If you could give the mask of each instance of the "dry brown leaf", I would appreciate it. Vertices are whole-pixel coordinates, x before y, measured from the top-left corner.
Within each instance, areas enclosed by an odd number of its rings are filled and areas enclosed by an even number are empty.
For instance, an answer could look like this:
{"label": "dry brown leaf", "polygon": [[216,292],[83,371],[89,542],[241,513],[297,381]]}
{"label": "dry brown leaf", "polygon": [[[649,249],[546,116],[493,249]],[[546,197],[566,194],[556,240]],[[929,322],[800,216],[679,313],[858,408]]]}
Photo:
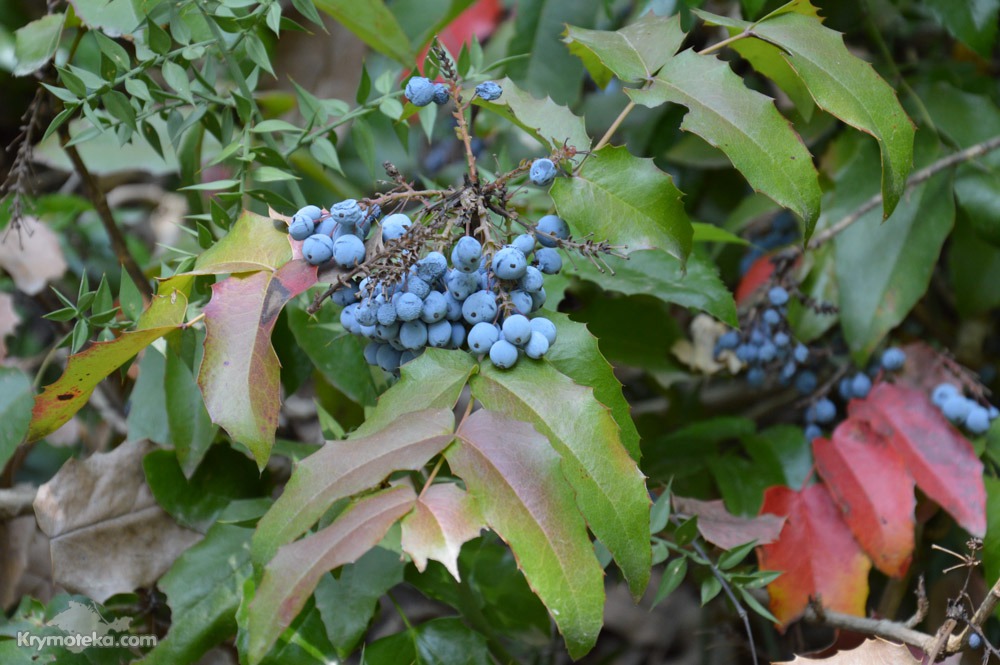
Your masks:
{"label": "dry brown leaf", "polygon": [[868,639],[858,647],[854,649],[842,651],[829,658],[816,659],[798,656],[791,661],[776,662],[772,665],[807,665],[811,663],[818,663],[824,665],[919,665],[920,661],[914,658],[906,646],[889,642],[880,638]]}
{"label": "dry brown leaf", "polygon": [[24,222],[25,233],[11,233],[0,239],[0,267],[10,273],[18,289],[29,295],[34,295],[42,291],[49,282],[62,276],[68,268],[58,240],[58,236],[37,218],[26,218]]}
{"label": "dry brown leaf", "polygon": [[83,593],[100,602],[115,594],[151,585],[168,570],[178,556],[202,537],[198,533],[181,527],[157,505],[146,483],[142,467],[142,458],[155,447],[147,441],[122,444],[110,453],[98,453],[85,460],[70,459],[49,482],[40,487],[34,503],[36,518],[42,531],[51,538],[51,554],[54,582],[73,592]]}
{"label": "dry brown leaf", "polygon": [[674,496],[672,500],[675,512],[698,516],[697,527],[705,540],[724,549],[729,549],[756,540],[758,545],[768,544],[777,540],[785,521],[784,517],[768,514],[761,515],[753,518],[744,518],[733,515],[727,511],[722,500],[704,501],[689,498]]}
{"label": "dry brown leaf", "polygon": [[0,360],[4,359],[7,354],[7,350],[4,338],[13,333],[22,320],[14,308],[14,299],[12,295],[8,293],[0,292]]}

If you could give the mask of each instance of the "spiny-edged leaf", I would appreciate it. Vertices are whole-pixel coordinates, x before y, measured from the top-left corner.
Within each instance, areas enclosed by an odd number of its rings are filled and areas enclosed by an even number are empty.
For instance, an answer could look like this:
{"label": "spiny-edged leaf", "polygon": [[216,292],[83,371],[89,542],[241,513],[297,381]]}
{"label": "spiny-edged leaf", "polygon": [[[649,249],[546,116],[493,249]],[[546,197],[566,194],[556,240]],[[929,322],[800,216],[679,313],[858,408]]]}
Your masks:
{"label": "spiny-edged leaf", "polygon": [[34,441],[58,429],[86,404],[98,383],[152,342],[175,329],[182,323],[187,306],[187,298],[180,291],[173,291],[168,295],[155,296],[148,310],[141,317],[136,330],[124,333],[116,339],[106,342],[97,342],[81,352],[69,357],[65,370],[58,380],[45,388],[35,399],[27,440]]}
{"label": "spiny-edged leaf", "polygon": [[587,653],[594,645],[602,624],[604,597],[603,574],[595,556],[584,522],[574,502],[573,492],[561,470],[559,457],[547,444],[546,439],[529,424],[508,418],[489,410],[480,410],[463,420],[456,433],[459,443],[446,453],[450,466],[465,482],[471,493],[478,501],[487,524],[509,544],[529,584],[548,609],[565,640],[570,656],[576,659]]}
{"label": "spiny-edged leaf", "polygon": [[[840,317],[844,335],[856,360],[863,364],[888,332],[899,324],[927,291],[943,245],[953,227],[955,212],[951,172],[944,172],[911,190],[889,219],[882,224],[877,211],[871,211],[842,232],[834,241],[836,269],[840,298]],[[857,185],[863,193],[873,181],[877,167],[866,145],[862,147],[837,182],[839,188]],[[924,161],[929,161],[932,149],[920,150]]]}
{"label": "spiny-edged leaf", "polygon": [[253,559],[256,564],[263,564],[273,557],[278,548],[306,532],[338,500],[376,486],[391,473],[398,470],[418,470],[453,440],[454,416],[450,409],[431,409],[399,415],[392,424],[369,436],[343,441],[329,441],[318,451],[302,461],[296,468],[282,494],[260,521],[253,540]]}
{"label": "spiny-edged leaf", "polygon": [[595,397],[611,410],[612,415],[619,427],[620,440],[636,463],[640,460],[639,435],[630,414],[630,406],[623,396],[621,384],[615,376],[612,367],[600,352],[596,337],[589,332],[585,324],[572,321],[567,315],[560,313],[547,313],[546,317],[555,324],[557,331],[557,343],[552,346],[545,357],[555,368],[578,384],[593,388]]}
{"label": "spiny-edged leaf", "polygon": [[583,118],[572,113],[569,108],[555,103],[548,97],[540,99],[517,87],[508,77],[497,82],[504,90],[500,98],[492,102],[487,102],[476,96],[474,102],[506,118],[530,134],[549,149],[554,150],[566,144],[580,151],[588,150],[591,145],[591,140],[587,133]]}
{"label": "spiny-edged leaf", "polygon": [[507,416],[534,424],[561,456],[564,474],[575,491],[577,504],[592,531],[612,553],[634,596],[640,597],[648,584],[651,556],[649,525],[650,501],[641,472],[621,442],[619,428],[607,407],[596,400],[592,389],[579,386],[548,363],[523,359],[514,371],[503,371],[486,363],[471,381],[472,394],[487,408]]}
{"label": "spiny-edged leaf", "polygon": [[693,132],[724,152],[753,188],[793,211],[804,220],[806,239],[811,234],[819,213],[821,192],[810,154],[787,120],[778,112],[771,99],[746,87],[726,63],[713,56],[699,55],[690,49],[668,60],[649,88],[627,90],[629,96],[638,103],[653,107],[669,102],[685,105],[689,110],[681,125],[681,129]]}
{"label": "spiny-edged leaf", "polygon": [[27,434],[32,417],[33,392],[31,382],[24,373],[13,367],[0,367],[0,468],[3,468]]}
{"label": "spiny-edged leaf", "polygon": [[816,10],[807,2],[801,2],[793,11],[775,12],[753,26],[754,35],[779,47],[789,65],[801,77],[818,106],[850,125],[873,136],[879,143],[882,159],[883,218],[889,218],[903,194],[907,177],[912,167],[915,127],[901,107],[894,91],[875,71],[870,64],[851,54],[844,44],[842,35],[826,27],[814,16],[806,15]]}
{"label": "spiny-edged leaf", "polygon": [[390,57],[406,67],[413,66],[416,56],[408,37],[393,14],[386,6],[383,0],[370,0],[360,3],[350,0],[314,0],[316,7],[334,18],[372,48]]}
{"label": "spiny-edged leaf", "polygon": [[440,408],[450,409],[454,407],[469,378],[477,369],[477,365],[470,355],[447,350],[428,348],[420,357],[401,366],[401,380],[380,396],[376,408],[351,435],[352,439],[371,435],[395,421],[401,414],[425,409]]}
{"label": "spiny-edged leaf", "polygon": [[458,557],[462,544],[478,536],[485,526],[479,505],[472,496],[452,482],[432,486],[421,493],[413,511],[402,520],[402,550],[411,556],[417,569],[422,573],[426,568],[428,559],[436,560],[443,564],[457,581],[461,581],[458,566]]}
{"label": "spiny-edged leaf", "polygon": [[247,624],[247,654],[251,665],[259,663],[282,634],[291,624],[312,594],[319,580],[327,571],[357,560],[381,540],[392,525],[412,509],[416,496],[411,486],[401,485],[368,496],[357,501],[347,508],[327,527],[299,541],[283,546],[265,569],[262,580],[248,609]]}
{"label": "spiny-edged leaf", "polygon": [[681,202],[681,193],[674,184],[672,178],[654,165],[653,160],[635,157],[624,147],[616,147],[608,145],[591,154],[572,178],[557,178],[550,191],[559,215],[568,222],[579,235],[593,233],[598,240],[607,240],[613,245],[626,245],[629,251],[660,248],[684,262],[691,250],[693,233],[690,221]]}
{"label": "spiny-edged leaf", "polygon": [[15,33],[15,42],[14,55],[16,62],[13,72],[14,76],[24,76],[32,73],[45,66],[56,52],[65,19],[65,14],[60,12],[49,14],[18,29]]}
{"label": "spiny-edged leaf", "polygon": [[609,255],[600,257],[611,269],[602,272],[588,260],[577,260],[574,265],[565,265],[563,272],[595,283],[607,290],[632,295],[646,294],[667,302],[701,310],[732,326],[737,326],[736,308],[732,295],[723,283],[713,262],[696,253],[689,258],[685,267],[678,259],[662,251],[652,250],[632,252],[626,260]]}
{"label": "spiny-edged leaf", "polygon": [[641,81],[652,77],[678,49],[686,36],[680,25],[680,16],[662,17],[650,13],[637,21],[617,31],[603,31],[567,26],[563,39],[569,46],[569,50],[580,58],[599,87],[603,89],[614,75],[624,81]]}
{"label": "spiny-edged leaf", "polygon": [[277,269],[292,259],[292,254],[288,236],[276,230],[272,219],[245,210],[232,226],[228,234],[199,256],[189,274],[218,274],[235,273]]}
{"label": "spiny-edged leaf", "polygon": [[404,562],[398,553],[376,546],[355,562],[344,566],[339,577],[335,578],[331,575],[322,576],[315,590],[315,602],[330,640],[342,657],[346,658],[364,635],[370,621],[378,606],[379,599],[393,587],[403,581]]}
{"label": "spiny-edged leaf", "polygon": [[318,321],[312,321],[305,309],[293,308],[288,309],[288,323],[297,343],[320,372],[339,390],[359,404],[368,406],[376,404],[377,394],[371,371],[364,359],[363,352],[364,345],[358,337],[347,333],[337,324],[333,324],[334,314],[329,306],[317,313]]}
{"label": "spiny-edged leaf", "polygon": [[271,331],[284,304],[316,283],[316,267],[300,260],[287,263],[274,273],[263,271],[240,277],[234,276],[212,285],[212,299],[204,309],[206,334],[203,360],[197,381],[213,422],[223,427],[233,438],[249,448],[261,469],[266,464],[273,444],[280,406],[279,376],[280,364],[270,341]]}
{"label": "spiny-edged leaf", "polygon": [[849,415],[868,421],[876,432],[885,437],[903,460],[907,469],[923,493],[936,502],[973,536],[982,537],[986,529],[985,506],[985,491],[983,483],[983,464],[977,456],[971,443],[952,426],[932,403],[926,392],[898,384],[878,383],[865,400],[853,400],[849,405]]}
{"label": "spiny-edged leaf", "polygon": [[894,643],[878,638],[865,640],[860,646],[850,649],[839,651],[831,657],[813,658],[797,656],[790,661],[775,662],[774,665],[874,665],[878,664],[893,665],[918,665],[921,661],[913,657],[911,651],[906,645]]}
{"label": "spiny-edged leaf", "polygon": [[[798,112],[806,122],[811,120],[816,105],[807,86],[783,56],[781,49],[767,42],[756,39],[742,39],[731,44],[731,47],[751,64],[753,68],[773,81],[793,101]],[[729,31],[735,34],[739,29]]]}
{"label": "spiny-edged leaf", "polygon": [[813,484],[798,492],[777,485],[766,490],[761,512],[787,517],[779,539],[758,549],[759,569],[781,571],[782,575],[769,585],[770,609],[783,627],[802,615],[812,598],[822,598],[823,608],[863,617],[868,593],[868,576],[872,563],[861,550],[824,484]]}
{"label": "spiny-edged leaf", "polygon": [[169,631],[141,661],[141,665],[170,665],[181,662],[195,662],[212,647],[226,639],[236,631],[236,625],[234,616],[240,602],[240,593],[243,582],[253,573],[248,550],[252,529],[226,524],[216,524],[210,528],[204,539],[183,553],[156,585],[167,595],[167,602],[173,614]]}
{"label": "spiny-edged leaf", "polygon": [[1000,12],[1000,0],[980,0],[956,3],[945,0],[927,0],[924,4],[933,16],[954,36],[985,58],[989,58],[996,42],[998,27],[998,12]]}
{"label": "spiny-edged leaf", "polygon": [[835,429],[831,439],[817,437],[812,443],[817,469],[843,514],[855,537],[878,569],[887,575],[900,577],[907,571],[914,547],[914,482],[903,461],[894,448],[867,423],[855,418],[848,418]]}

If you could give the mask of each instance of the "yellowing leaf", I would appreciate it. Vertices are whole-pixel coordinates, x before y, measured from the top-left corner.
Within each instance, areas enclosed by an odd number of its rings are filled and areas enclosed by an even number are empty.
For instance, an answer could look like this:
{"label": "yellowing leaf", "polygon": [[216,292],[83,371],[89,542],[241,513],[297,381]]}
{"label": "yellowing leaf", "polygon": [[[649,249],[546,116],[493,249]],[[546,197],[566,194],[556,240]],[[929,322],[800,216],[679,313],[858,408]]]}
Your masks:
{"label": "yellowing leaf", "polygon": [[248,272],[263,270],[276,270],[293,258],[288,236],[276,229],[271,219],[245,210],[231,228],[228,234],[199,256],[193,269],[188,274],[218,274]]}
{"label": "yellowing leaf", "polygon": [[456,579],[460,581],[457,559],[462,544],[476,537],[485,526],[480,509],[474,498],[453,483],[434,485],[426,489],[418,499],[414,511],[402,520],[402,549],[412,557],[415,565],[421,573],[425,570],[429,558],[443,564]]}

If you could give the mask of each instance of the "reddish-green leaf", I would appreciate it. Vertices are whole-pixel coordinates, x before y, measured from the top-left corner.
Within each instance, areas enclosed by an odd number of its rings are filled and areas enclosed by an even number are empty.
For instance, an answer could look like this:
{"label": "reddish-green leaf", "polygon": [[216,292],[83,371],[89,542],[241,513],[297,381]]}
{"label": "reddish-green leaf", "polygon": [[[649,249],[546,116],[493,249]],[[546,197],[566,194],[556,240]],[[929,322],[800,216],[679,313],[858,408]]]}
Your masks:
{"label": "reddish-green leaf", "polygon": [[788,517],[778,541],[758,548],[760,569],[780,571],[784,573],[768,586],[770,597],[770,610],[783,626],[800,617],[808,605],[810,598],[821,597],[824,608],[863,617],[868,593],[868,578],[871,562],[858,545],[825,486],[816,483],[797,492],[785,487],[775,486],[766,490],[761,512]]}
{"label": "reddish-green leaf", "polygon": [[275,270],[293,259],[288,236],[275,229],[272,219],[245,210],[231,228],[228,234],[199,256],[193,269],[187,274],[219,274],[249,272],[264,270]]}
{"label": "reddish-green leaf", "polygon": [[619,429],[608,408],[596,399],[592,389],[579,386],[547,362],[531,361],[524,358],[514,371],[499,370],[485,363],[471,381],[472,395],[490,409],[533,424],[543,433],[562,458],[562,468],[576,495],[576,501],[591,530],[612,553],[634,596],[640,597],[648,584],[651,558],[649,523],[650,501],[642,474],[622,444]]}
{"label": "reddish-green leaf", "polygon": [[329,441],[318,451],[301,462],[296,468],[283,493],[260,521],[253,539],[252,552],[255,564],[263,564],[272,557],[279,547],[305,533],[338,500],[376,486],[391,473],[398,470],[419,470],[432,457],[446,447],[453,439],[454,417],[450,409],[430,409],[401,415],[390,425],[369,436],[342,441]]}
{"label": "reddish-green leaf", "polygon": [[453,483],[436,484],[424,490],[418,499],[414,511],[405,517],[402,523],[402,549],[411,556],[419,572],[425,571],[428,559],[436,560],[443,564],[456,579],[460,581],[457,558],[463,543],[476,537],[485,526],[479,505],[472,496]]}
{"label": "reddish-green leaf", "polygon": [[931,402],[927,393],[897,384],[878,383],[866,400],[853,400],[849,406],[849,415],[868,421],[876,432],[885,437],[903,460],[907,469],[923,492],[948,512],[964,528],[972,535],[982,537],[986,532],[985,491],[983,483],[983,465],[975,453],[971,443],[954,428]]}
{"label": "reddish-green leaf", "polygon": [[890,576],[901,577],[908,568],[914,547],[914,481],[907,471],[903,461],[889,443],[865,422],[849,417],[834,430],[832,439],[816,438],[812,443],[817,469],[843,513],[844,518],[857,540],[879,570]]}
{"label": "reddish-green leaf", "polygon": [[212,421],[222,426],[232,437],[250,450],[261,468],[266,464],[274,438],[280,405],[279,380],[280,363],[270,341],[271,332],[280,311],[289,300],[316,283],[316,268],[303,261],[294,261],[286,264],[275,272],[261,271],[243,277],[233,276],[214,285],[211,301],[204,309],[206,332],[204,357],[198,379]]}
{"label": "reddish-green leaf", "polygon": [[559,457],[548,445],[547,440],[530,425],[487,410],[481,410],[464,419],[456,433],[460,442],[446,453],[450,466],[463,480],[480,505],[487,524],[509,544],[529,584],[548,609],[563,636],[571,658],[579,658],[592,648],[602,625],[604,598],[603,573],[594,553],[584,522],[574,502],[573,492],[561,470]]}
{"label": "reddish-green leaf", "polygon": [[339,515],[331,525],[306,538],[282,547],[266,569],[255,595],[249,606],[247,632],[248,637],[247,654],[252,665],[260,662],[280,636],[291,624],[313,592],[321,576],[330,570],[355,561],[378,543],[393,524],[412,509],[416,497],[411,487],[402,485],[374,494],[356,502]]}
{"label": "reddish-green leaf", "polygon": [[170,295],[156,296],[147,311],[142,315],[135,331],[126,332],[116,339],[108,342],[98,342],[81,352],[69,357],[65,371],[59,379],[45,388],[35,399],[27,440],[33,441],[43,437],[59,428],[87,403],[91,394],[98,383],[152,342],[175,329],[182,323],[187,306],[187,298],[179,291],[172,291]]}
{"label": "reddish-green leaf", "polygon": [[675,512],[685,517],[697,516],[696,527],[705,540],[724,549],[730,549],[754,540],[761,545],[777,541],[785,520],[778,516],[767,514],[751,518],[742,517],[731,514],[726,508],[722,500],[705,501],[673,495],[672,500]]}

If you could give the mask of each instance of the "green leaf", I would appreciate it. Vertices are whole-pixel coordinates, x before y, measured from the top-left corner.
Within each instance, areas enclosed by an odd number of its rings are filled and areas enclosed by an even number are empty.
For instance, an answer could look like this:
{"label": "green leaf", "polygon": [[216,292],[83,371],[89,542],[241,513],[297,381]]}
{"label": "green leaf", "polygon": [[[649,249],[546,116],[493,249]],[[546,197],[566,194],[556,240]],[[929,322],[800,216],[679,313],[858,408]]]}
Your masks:
{"label": "green leaf", "polygon": [[161,68],[161,72],[166,83],[184,100],[193,103],[193,99],[190,88],[190,83],[186,71],[178,64],[171,60],[165,60]]}
{"label": "green leaf", "polygon": [[732,48],[750,63],[754,69],[770,79],[793,101],[798,112],[807,123],[813,116],[816,104],[807,86],[783,56],[782,50],[774,45],[758,39],[742,39],[731,44]]}
{"label": "green leaf", "polygon": [[299,177],[278,168],[264,165],[256,168],[253,173],[254,180],[259,183],[281,182],[300,179]]}
{"label": "green leaf", "polygon": [[137,441],[147,439],[161,445],[172,445],[166,411],[163,407],[165,399],[165,359],[162,351],[154,346],[149,346],[145,351],[138,365],[139,374],[129,399],[130,409],[126,420],[128,441]]}
{"label": "green leaf", "polygon": [[925,0],[924,6],[951,34],[982,56],[989,59],[996,41],[998,26],[998,12],[1000,12],[1000,0],[976,0],[956,3],[945,0]]}
{"label": "green leaf", "polygon": [[797,490],[804,486],[812,475],[814,465],[811,442],[807,441],[801,428],[793,425],[777,425],[755,434],[741,437],[746,451],[756,464],[755,475],[765,477],[769,485],[783,485]]}
{"label": "green leaf", "polygon": [[380,396],[376,407],[361,426],[351,435],[352,439],[370,435],[391,424],[402,414],[428,409],[453,408],[470,377],[477,369],[475,361],[469,354],[440,349],[428,348],[421,356],[401,367],[401,379]]}
{"label": "green leaf", "polygon": [[883,218],[888,218],[900,201],[913,161],[913,144],[915,128],[901,107],[894,91],[875,71],[870,64],[851,54],[844,44],[842,35],[824,26],[815,15],[815,9],[807,1],[792,3],[774,12],[755,24],[738,22],[744,28],[752,27],[754,36],[780,48],[784,59],[802,80],[818,106],[855,128],[871,135],[877,140],[881,151],[882,170]]}
{"label": "green leaf", "polygon": [[363,356],[364,343],[356,336],[349,334],[333,321],[334,315],[328,306],[317,314],[318,321],[311,320],[305,310],[294,308],[288,309],[288,323],[298,345],[304,351],[315,366],[335,387],[357,403],[367,407],[376,404],[377,393],[372,373]]}
{"label": "green leaf", "polygon": [[350,0],[314,0],[316,7],[333,17],[375,50],[388,56],[406,67],[412,67],[416,59],[416,54],[406,34],[395,17],[382,0],[372,0],[361,3]]}
{"label": "green leaf", "polygon": [[737,326],[736,308],[732,295],[724,285],[713,263],[697,254],[690,257],[685,270],[680,261],[664,252],[653,250],[633,252],[626,260],[611,256],[605,256],[601,259],[611,268],[602,273],[590,261],[577,261],[575,266],[567,266],[563,272],[598,284],[604,289],[631,295],[646,294],[667,302],[703,311],[732,326]]}
{"label": "green leaf", "polygon": [[633,459],[638,462],[640,458],[639,435],[630,414],[630,407],[623,394],[621,384],[615,376],[612,367],[601,353],[595,336],[589,332],[586,325],[570,320],[569,316],[561,313],[547,313],[546,317],[555,324],[557,331],[557,343],[552,346],[545,357],[557,370],[582,386],[593,388],[595,397],[608,408],[619,427],[620,440]]}
{"label": "green leaf", "polygon": [[98,383],[152,342],[175,329],[182,323],[187,306],[187,299],[180,291],[174,291],[169,295],[156,296],[149,308],[141,317],[136,330],[124,333],[113,341],[95,343],[83,352],[70,356],[65,370],[59,379],[45,388],[42,393],[36,396],[28,436],[28,441],[35,441],[54,431],[64,424],[81,408],[87,403],[91,394]]}
{"label": "green leaf", "polygon": [[[952,229],[955,214],[951,172],[943,172],[910,191],[890,218],[882,223],[877,212],[869,212],[835,238],[835,257],[840,296],[840,319],[845,338],[856,361],[864,363],[888,332],[902,321],[927,290],[944,242]],[[856,183],[862,193],[871,181],[873,160],[862,150],[837,184],[839,189]],[[924,158],[929,162],[932,154]]]}
{"label": "green leaf", "polygon": [[327,571],[357,560],[380,541],[391,525],[412,509],[416,496],[411,486],[402,485],[373,494],[352,504],[327,527],[303,539],[282,547],[265,569],[262,580],[248,609],[246,626],[248,659],[251,665],[259,663],[304,606],[321,578]]}
{"label": "green leaf", "polygon": [[628,89],[628,94],[637,103],[653,108],[667,101],[689,108],[680,129],[693,132],[724,152],[753,188],[792,210],[804,221],[806,239],[810,236],[819,215],[821,192],[811,156],[789,123],[776,109],[771,99],[746,87],[726,63],[713,56],[698,55],[693,50],[687,50],[668,60],[648,89]]}
{"label": "green leaf", "polygon": [[248,545],[253,530],[233,525],[215,524],[207,533],[205,538],[182,554],[156,585],[166,594],[171,613],[171,621],[168,633],[158,641],[157,646],[138,662],[142,665],[170,665],[183,662],[195,662],[211,648],[227,639],[236,629],[235,614],[240,602],[242,584],[252,573]]}
{"label": "green leaf", "polygon": [[660,495],[653,504],[650,514],[650,530],[652,534],[656,534],[664,530],[668,525],[671,512],[671,493],[668,486]]}
{"label": "green leaf", "polygon": [[379,598],[403,580],[404,565],[398,554],[376,546],[355,562],[344,566],[336,579],[330,574],[322,576],[315,590],[315,603],[324,623],[328,637],[342,658],[346,658],[355,648],[367,630],[373,614],[377,611]]}
{"label": "green leaf", "polygon": [[122,313],[132,321],[136,321],[141,314],[143,305],[142,296],[123,265],[121,271],[119,297],[119,301]]}
{"label": "green leaf", "polygon": [[602,625],[604,598],[603,574],[594,554],[584,522],[574,504],[573,492],[563,475],[558,455],[547,446],[545,438],[530,425],[487,410],[479,410],[463,420],[456,433],[460,443],[446,452],[450,467],[464,480],[471,494],[477,498],[487,524],[510,545],[527,580],[549,611],[563,636],[571,658],[580,658],[592,648]]}
{"label": "green leaf", "polygon": [[750,245],[749,241],[721,227],[711,224],[696,222],[692,223],[693,233],[693,242],[717,242],[744,245]]}
{"label": "green leaf", "polygon": [[716,597],[721,590],[721,582],[714,576],[710,576],[703,581],[700,588],[701,604],[703,606]]}
{"label": "green leaf", "polygon": [[324,137],[319,137],[310,144],[310,154],[323,165],[336,171],[342,175],[344,175],[336,148],[330,140]]}
{"label": "green leaf", "polygon": [[564,474],[575,491],[577,503],[590,529],[613,554],[634,595],[640,597],[648,584],[651,555],[649,540],[649,498],[642,475],[622,443],[618,426],[607,407],[596,400],[592,389],[579,386],[548,363],[522,359],[515,371],[500,370],[487,363],[471,381],[472,394],[487,408],[509,417],[534,424],[561,456]]}
{"label": "green leaf", "polygon": [[321,449],[304,460],[296,468],[283,493],[259,523],[253,541],[252,552],[255,563],[262,564],[273,558],[278,548],[308,531],[335,501],[376,486],[391,473],[398,470],[419,470],[453,440],[454,417],[449,409],[433,409],[401,415],[390,425],[369,436],[342,441],[328,441]]}
{"label": "green leaf", "polygon": [[[218,429],[212,422],[193,372],[185,360],[168,347],[166,358],[165,375],[165,408],[171,439],[184,475],[190,477],[198,466],[215,437]],[[195,368],[200,366],[203,346],[199,338],[197,355],[194,364]]]}
{"label": "green leaf", "polygon": [[199,256],[192,271],[186,274],[220,274],[246,272],[262,270],[276,270],[291,260],[291,248],[288,240],[288,236],[276,230],[271,219],[245,210],[233,225],[228,234]]}
{"label": "green leaf", "polygon": [[14,76],[25,76],[37,71],[46,65],[55,53],[58,45],[66,15],[60,12],[47,15],[20,28],[15,33],[15,42],[14,55],[16,62],[13,72]]}
{"label": "green leaf", "polygon": [[569,45],[570,52],[580,57],[592,77],[600,88],[605,88],[613,76],[627,82],[643,81],[652,77],[679,49],[686,35],[681,28],[679,15],[664,18],[650,12],[634,23],[614,32],[567,26],[563,41]]}
{"label": "green leaf", "polygon": [[316,283],[316,268],[303,261],[291,261],[273,273],[262,271],[243,276],[233,276],[212,286],[212,299],[204,309],[206,334],[203,360],[198,379],[207,410],[213,422],[223,427],[233,439],[249,448],[261,469],[267,462],[277,426],[280,406],[279,362],[269,339],[278,315],[286,302]]}
{"label": "green leaf", "polygon": [[567,144],[581,151],[589,150],[592,141],[587,133],[583,118],[573,114],[569,108],[555,103],[548,97],[538,99],[520,88],[507,77],[497,82],[503,88],[503,93],[499,99],[493,102],[487,102],[476,96],[473,102],[506,118],[527,132],[549,149],[553,151]]}
{"label": "green leaf", "polygon": [[653,608],[665,599],[680,585],[687,573],[687,559],[683,556],[669,562],[666,567],[652,604]]}
{"label": "green leaf", "polygon": [[140,7],[140,0],[76,0],[73,4],[74,11],[83,24],[91,28],[99,30],[109,37],[117,37],[134,34],[141,26],[143,22],[143,11]]}
{"label": "green leaf", "polygon": [[978,236],[968,221],[960,216],[949,246],[947,263],[953,288],[956,306],[963,318],[970,318],[986,313],[1000,305],[1000,290],[994,286],[1000,282],[1000,248],[985,242]]}
{"label": "green leaf", "polygon": [[0,367],[0,469],[4,468],[14,452],[24,439],[31,421],[32,413],[33,392],[31,382],[21,371],[12,367]]}
{"label": "green leaf", "polygon": [[550,191],[559,215],[571,225],[578,235],[593,233],[597,240],[606,240],[613,245],[626,245],[629,251],[660,248],[684,262],[691,250],[693,234],[690,221],[681,202],[681,194],[674,184],[672,178],[654,165],[653,160],[635,157],[624,147],[606,146],[591,154],[572,178],[557,178]]}
{"label": "green leaf", "polygon": [[496,661],[491,656],[485,637],[466,626],[463,619],[456,617],[445,617],[431,620],[402,632],[377,640],[366,647],[363,662],[367,665],[398,665],[403,662],[417,665],[490,665]]}

